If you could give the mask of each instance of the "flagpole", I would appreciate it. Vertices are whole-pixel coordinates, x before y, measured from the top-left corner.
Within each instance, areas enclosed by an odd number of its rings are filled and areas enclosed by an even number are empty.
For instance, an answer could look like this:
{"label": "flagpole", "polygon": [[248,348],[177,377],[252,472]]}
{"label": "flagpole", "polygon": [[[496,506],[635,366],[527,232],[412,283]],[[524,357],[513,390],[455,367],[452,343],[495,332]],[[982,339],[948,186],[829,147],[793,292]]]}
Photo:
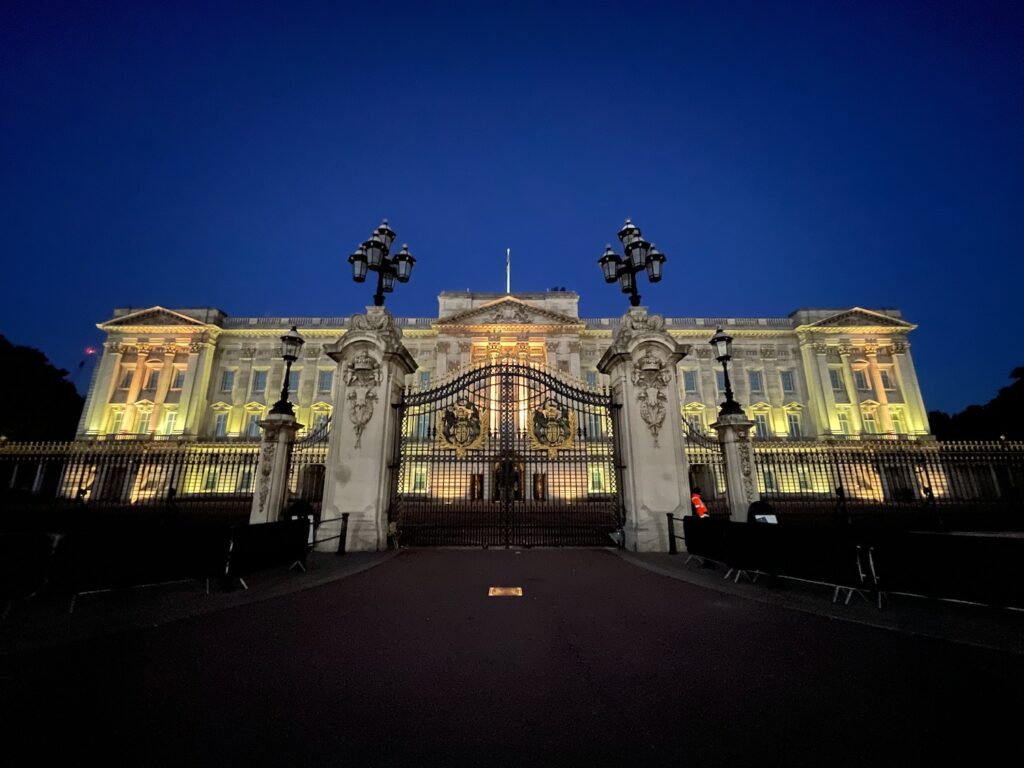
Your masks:
{"label": "flagpole", "polygon": [[506,248],[506,293],[509,294],[511,293],[510,288],[510,248]]}

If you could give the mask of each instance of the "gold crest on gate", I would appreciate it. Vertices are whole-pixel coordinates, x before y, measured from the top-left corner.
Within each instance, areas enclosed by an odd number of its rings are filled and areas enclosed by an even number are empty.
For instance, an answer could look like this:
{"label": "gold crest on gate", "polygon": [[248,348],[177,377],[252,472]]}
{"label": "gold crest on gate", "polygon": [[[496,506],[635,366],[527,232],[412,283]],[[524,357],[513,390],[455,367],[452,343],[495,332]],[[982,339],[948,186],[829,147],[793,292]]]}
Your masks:
{"label": "gold crest on gate", "polygon": [[554,458],[558,450],[571,448],[574,443],[576,428],[576,414],[566,406],[560,404],[553,398],[548,397],[532,414],[532,423],[529,435],[532,448],[548,451],[548,458]]}
{"label": "gold crest on gate", "polygon": [[454,404],[447,407],[443,413],[441,429],[438,438],[439,448],[455,450],[457,457],[462,458],[466,451],[482,447],[486,437],[483,427],[483,410],[463,395]]}

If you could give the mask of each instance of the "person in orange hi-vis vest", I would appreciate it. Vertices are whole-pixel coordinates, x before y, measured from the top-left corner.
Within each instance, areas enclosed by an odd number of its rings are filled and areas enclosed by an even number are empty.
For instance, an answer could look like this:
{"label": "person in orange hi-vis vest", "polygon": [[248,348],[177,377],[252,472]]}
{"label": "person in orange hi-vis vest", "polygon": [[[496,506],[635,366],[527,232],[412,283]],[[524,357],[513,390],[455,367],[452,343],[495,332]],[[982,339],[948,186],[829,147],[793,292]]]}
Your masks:
{"label": "person in orange hi-vis vest", "polygon": [[697,487],[692,488],[691,502],[691,506],[693,514],[700,518],[708,517],[708,510],[701,497],[701,489]]}

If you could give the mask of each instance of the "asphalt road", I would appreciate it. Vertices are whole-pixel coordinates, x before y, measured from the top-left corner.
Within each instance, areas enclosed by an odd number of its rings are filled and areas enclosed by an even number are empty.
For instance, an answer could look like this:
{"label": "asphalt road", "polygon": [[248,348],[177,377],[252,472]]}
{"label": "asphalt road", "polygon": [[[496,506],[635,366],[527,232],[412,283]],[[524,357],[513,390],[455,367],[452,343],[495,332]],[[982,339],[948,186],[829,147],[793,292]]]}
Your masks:
{"label": "asphalt road", "polygon": [[[143,766],[492,765],[897,765],[945,764],[960,752],[974,764],[1005,764],[1000,748],[1017,744],[1024,703],[1024,657],[884,631],[756,603],[658,576],[602,550],[408,550],[378,567],[326,586],[169,625],[0,659],[3,741],[8,757],[25,745],[33,762]],[[521,586],[523,598],[488,598],[490,586]]]}

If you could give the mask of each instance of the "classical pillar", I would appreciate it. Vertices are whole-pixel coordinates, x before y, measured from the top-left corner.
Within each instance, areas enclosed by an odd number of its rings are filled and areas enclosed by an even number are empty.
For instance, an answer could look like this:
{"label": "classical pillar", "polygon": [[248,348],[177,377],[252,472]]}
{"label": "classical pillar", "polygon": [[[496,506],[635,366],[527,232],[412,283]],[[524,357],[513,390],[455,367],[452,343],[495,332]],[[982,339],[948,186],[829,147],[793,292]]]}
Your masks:
{"label": "classical pillar", "polygon": [[335,409],[329,441],[321,518],[327,522],[320,524],[319,539],[328,539],[321,547],[326,551],[337,551],[338,542],[330,538],[339,535],[342,513],[349,513],[347,551],[377,551],[387,549],[388,514],[394,470],[392,466],[399,429],[397,406],[401,400],[406,376],[416,370],[416,363],[401,341],[401,333],[392,316],[382,307],[368,307],[366,315],[353,315],[345,335],[337,343],[326,345],[323,351],[339,364],[335,382]]}
{"label": "classical pillar", "polygon": [[908,429],[913,434],[928,434],[930,430],[926,411],[912,360],[909,354],[909,343],[902,341],[895,341],[892,346],[892,356],[897,383],[903,396],[903,400],[907,407],[908,421]]}
{"label": "classical pillar", "polygon": [[881,376],[877,360],[877,346],[872,345],[864,347],[868,362],[869,370],[876,397],[879,403],[878,411],[880,416],[880,431],[885,434],[892,434],[893,426],[888,406],[888,397]]}
{"label": "classical pillar", "polygon": [[849,359],[853,348],[849,346],[840,346],[839,353],[842,364],[842,374],[851,407],[854,434],[861,436],[864,432],[863,421],[858,392],[854,378],[851,364]]}
{"label": "classical pillar", "polygon": [[185,380],[180,399],[179,410],[182,432],[186,435],[199,435],[202,418],[205,411],[207,393],[212,365],[212,359],[215,346],[206,332],[189,343],[189,354]]}
{"label": "classical pillar", "polygon": [[754,472],[754,454],[750,433],[753,423],[743,414],[724,414],[720,413],[716,422],[711,425],[717,432],[722,452],[730,520],[734,522],[746,522],[748,509],[751,503],[760,499]]}
{"label": "classical pillar", "polygon": [[823,402],[825,417],[823,434],[827,437],[841,432],[839,425],[835,397],[828,365],[828,346],[824,343],[814,343],[813,348],[815,355],[815,364],[818,372],[823,394]]}
{"label": "classical pillar", "polygon": [[676,364],[690,351],[673,339],[664,329],[664,319],[657,315],[648,316],[646,308],[636,306],[624,315],[613,342],[596,365],[599,371],[610,376],[613,401],[617,408],[616,435],[623,469],[621,489],[626,513],[625,547],[633,551],[670,551],[666,513],[682,516],[690,512],[688,467],[681,424]]}
{"label": "classical pillar", "polygon": [[302,427],[293,415],[272,413],[259,425],[263,429],[256,475],[256,482],[250,516],[250,525],[277,521],[280,517],[286,497],[287,486],[291,454],[296,432]]}
{"label": "classical pillar", "polygon": [[801,340],[800,349],[808,395],[808,404],[813,414],[817,432],[819,436],[831,436],[831,430],[829,417],[825,400],[824,387],[829,382],[824,382],[814,354],[812,341]]}

